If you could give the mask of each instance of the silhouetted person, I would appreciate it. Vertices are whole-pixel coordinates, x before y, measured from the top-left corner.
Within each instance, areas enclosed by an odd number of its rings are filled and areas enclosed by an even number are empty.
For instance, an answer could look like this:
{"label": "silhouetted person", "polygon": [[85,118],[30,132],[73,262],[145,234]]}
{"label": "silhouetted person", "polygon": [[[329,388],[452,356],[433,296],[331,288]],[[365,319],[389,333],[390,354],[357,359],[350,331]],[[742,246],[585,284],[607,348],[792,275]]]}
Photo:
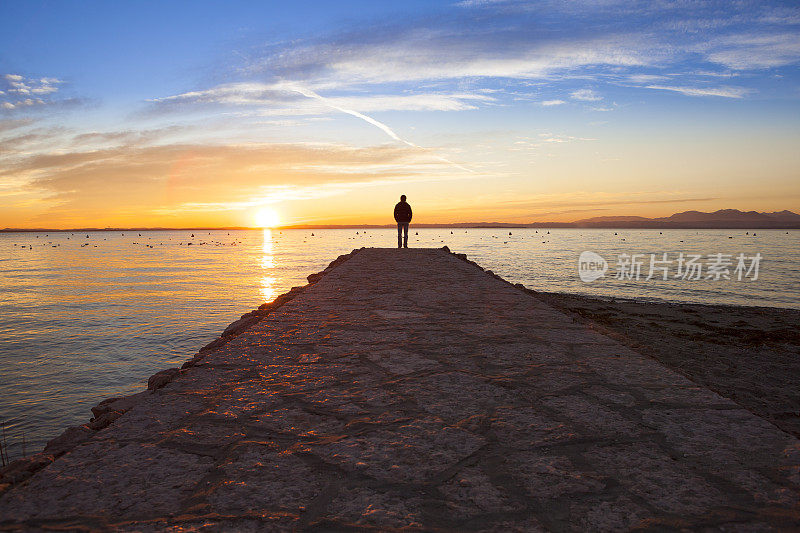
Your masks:
{"label": "silhouetted person", "polygon": [[394,209],[394,217],[397,223],[398,233],[398,248],[404,247],[407,248],[409,222],[412,220],[412,210],[410,205],[406,201],[406,196],[401,194],[400,202],[397,203]]}

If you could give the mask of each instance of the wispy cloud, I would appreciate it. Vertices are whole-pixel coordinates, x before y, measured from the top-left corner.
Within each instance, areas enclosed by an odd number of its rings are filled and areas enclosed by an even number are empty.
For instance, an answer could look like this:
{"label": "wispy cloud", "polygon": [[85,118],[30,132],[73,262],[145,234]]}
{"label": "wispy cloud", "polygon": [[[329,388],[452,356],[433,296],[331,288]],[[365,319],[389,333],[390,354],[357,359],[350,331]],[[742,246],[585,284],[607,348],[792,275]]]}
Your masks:
{"label": "wispy cloud", "polygon": [[668,76],[663,75],[649,74],[631,74],[624,76],[626,80],[636,84],[651,83],[661,81],[668,79]]}
{"label": "wispy cloud", "polygon": [[313,90],[299,83],[279,81],[271,83],[242,82],[222,85],[203,90],[186,92],[181,94],[153,99],[152,102],[167,109],[172,105],[203,104],[216,104],[257,107],[276,115],[315,115],[329,113],[333,106],[360,112],[395,111],[459,111],[477,109],[476,103],[493,103],[496,98],[484,93],[450,93],[436,92],[392,95],[368,94],[341,96],[326,96],[324,101],[304,95],[296,89],[300,87],[309,91]]}
{"label": "wispy cloud", "polygon": [[0,133],[4,133],[13,130],[24,127],[29,126],[35,122],[31,119],[6,119],[4,120],[0,119]]}
{"label": "wispy cloud", "polygon": [[651,89],[677,92],[689,96],[709,96],[739,99],[752,93],[754,90],[740,87],[717,87],[715,88],[701,87],[671,86],[655,85],[649,85],[645,88]]}
{"label": "wispy cloud", "polygon": [[[270,49],[264,56],[254,58],[244,70],[249,75],[299,82],[315,91],[392,86],[400,91],[420,82],[445,85],[459,80],[477,89],[502,87],[507,94],[512,82],[540,81],[546,83],[582,80],[597,84],[627,80],[627,90],[638,91],[645,84],[689,86],[699,72],[719,64],[734,72],[800,63],[800,35],[792,26],[800,14],[777,5],[711,1],[639,3],[610,0],[577,3],[500,0],[468,0],[453,4],[459,9],[445,20],[414,19],[352,31]],[[451,98],[445,102],[415,104],[409,99],[408,105],[446,110],[487,104],[481,101]],[[593,89],[572,89],[572,99],[596,102],[601,96]],[[549,100],[564,99],[563,95],[553,94]],[[374,110],[348,106],[361,112]]]}
{"label": "wispy cloud", "polygon": [[543,106],[556,106],[561,105],[566,103],[564,100],[556,99],[553,100],[546,100],[541,102],[542,107]]}
{"label": "wispy cloud", "polygon": [[455,3],[456,6],[467,8],[486,7],[500,5],[509,3],[509,0],[462,0]]}
{"label": "wispy cloud", "polygon": [[584,101],[599,101],[603,98],[597,94],[591,89],[580,89],[574,91],[570,93],[570,97],[575,100]]}
{"label": "wispy cloud", "polygon": [[779,67],[798,63],[800,59],[800,33],[796,31],[790,33],[766,33],[734,35],[718,39],[715,46],[709,51],[707,56],[710,61],[735,70],[755,70]]}
{"label": "wispy cloud", "polygon": [[517,151],[522,150],[534,150],[555,145],[576,142],[589,142],[598,140],[593,138],[581,137],[563,134],[557,134],[546,132],[540,134],[536,137],[520,137],[514,144],[513,150]]}
{"label": "wispy cloud", "polygon": [[527,31],[494,29],[476,34],[430,29],[420,29],[398,36],[390,43],[358,42],[314,45],[284,52],[281,56],[266,59],[271,71],[282,77],[318,84],[315,88],[346,87],[361,84],[405,83],[426,80],[450,80],[470,78],[546,79],[565,71],[596,66],[630,67],[652,64],[663,52],[650,48],[644,36],[633,34],[620,34],[564,39],[531,38]]}

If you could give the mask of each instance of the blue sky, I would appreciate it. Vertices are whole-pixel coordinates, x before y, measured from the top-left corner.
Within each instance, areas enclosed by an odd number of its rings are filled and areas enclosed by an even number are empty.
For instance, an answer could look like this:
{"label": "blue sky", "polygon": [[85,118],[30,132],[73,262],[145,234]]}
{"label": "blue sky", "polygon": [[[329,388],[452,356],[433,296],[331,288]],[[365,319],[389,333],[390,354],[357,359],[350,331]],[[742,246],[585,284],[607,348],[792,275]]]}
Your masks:
{"label": "blue sky", "polygon": [[659,216],[690,209],[800,210],[798,138],[800,133],[800,10],[795,2],[604,1],[584,2],[466,0],[461,2],[7,2],[0,4],[0,166],[0,226],[249,224],[258,210],[274,209],[284,222],[382,222],[397,196],[404,191],[427,221],[558,221],[616,214]]}

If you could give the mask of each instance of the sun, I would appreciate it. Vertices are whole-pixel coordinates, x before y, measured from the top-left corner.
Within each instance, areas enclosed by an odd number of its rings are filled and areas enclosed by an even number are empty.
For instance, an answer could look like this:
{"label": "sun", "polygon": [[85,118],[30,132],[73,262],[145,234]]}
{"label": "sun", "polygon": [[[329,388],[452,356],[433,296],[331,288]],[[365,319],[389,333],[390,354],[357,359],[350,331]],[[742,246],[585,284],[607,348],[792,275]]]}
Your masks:
{"label": "sun", "polygon": [[279,224],[280,220],[278,213],[274,210],[270,208],[262,208],[256,212],[254,218],[256,223],[258,227],[267,228],[271,228],[275,227]]}

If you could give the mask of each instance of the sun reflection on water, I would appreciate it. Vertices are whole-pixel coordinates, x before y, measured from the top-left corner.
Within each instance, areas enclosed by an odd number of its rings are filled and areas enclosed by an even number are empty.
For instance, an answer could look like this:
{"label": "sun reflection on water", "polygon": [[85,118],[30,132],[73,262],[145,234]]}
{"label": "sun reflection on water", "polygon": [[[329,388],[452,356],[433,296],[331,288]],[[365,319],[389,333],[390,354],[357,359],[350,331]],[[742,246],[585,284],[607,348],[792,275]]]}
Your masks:
{"label": "sun reflection on water", "polygon": [[271,275],[275,264],[273,250],[273,237],[271,229],[263,229],[263,239],[261,264],[264,274],[261,278],[261,293],[265,302],[271,302],[277,295],[277,287],[276,289],[277,278]]}

